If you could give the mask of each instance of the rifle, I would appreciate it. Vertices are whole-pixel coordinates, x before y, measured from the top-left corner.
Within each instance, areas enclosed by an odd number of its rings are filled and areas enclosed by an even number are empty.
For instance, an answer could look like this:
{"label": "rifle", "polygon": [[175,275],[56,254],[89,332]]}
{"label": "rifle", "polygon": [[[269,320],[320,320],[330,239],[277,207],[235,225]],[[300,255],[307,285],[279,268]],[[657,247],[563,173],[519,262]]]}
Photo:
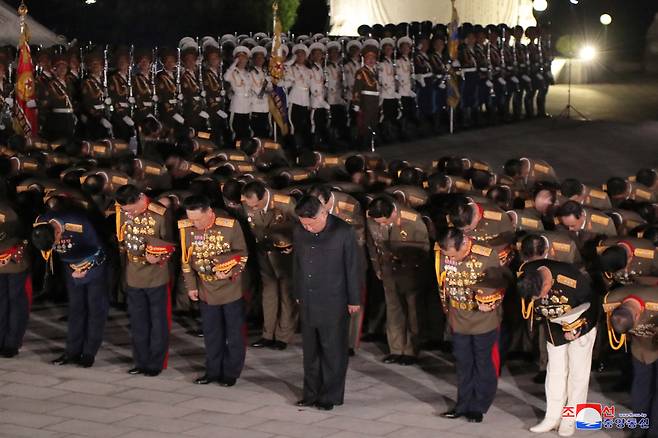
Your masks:
{"label": "rifle", "polygon": [[182,111],[182,99],[181,76],[181,51],[180,46],[177,50],[176,78],[176,107],[178,112],[181,113]]}
{"label": "rifle", "polygon": [[108,85],[108,55],[109,47],[107,44],[104,49],[103,55],[104,61],[102,77],[102,87],[104,110],[105,119],[108,125],[106,127],[111,138],[114,137],[111,123],[112,105],[111,100],[109,96]]}
{"label": "rifle", "polygon": [[[197,74],[199,85],[199,96],[200,94],[202,112],[207,113],[206,109],[207,109],[206,93],[204,88],[203,77],[203,51],[202,47],[199,43],[199,38],[197,35],[196,39],[198,51],[197,62],[197,66],[198,70]],[[206,122],[206,128],[209,132],[211,129],[210,119],[209,116],[205,118]]]}
{"label": "rifle", "polygon": [[157,63],[157,53],[158,49],[157,46],[153,48],[152,55],[151,76],[150,78],[152,90],[153,112],[154,117],[157,119],[158,115],[158,102],[156,85]]}
{"label": "rifle", "polygon": [[134,45],[131,45],[130,50],[128,72],[128,78],[127,76],[128,84],[128,88],[129,100],[128,98],[129,106],[130,118],[132,119],[134,116],[134,106],[135,98],[134,100],[133,79],[133,74],[134,54]]}

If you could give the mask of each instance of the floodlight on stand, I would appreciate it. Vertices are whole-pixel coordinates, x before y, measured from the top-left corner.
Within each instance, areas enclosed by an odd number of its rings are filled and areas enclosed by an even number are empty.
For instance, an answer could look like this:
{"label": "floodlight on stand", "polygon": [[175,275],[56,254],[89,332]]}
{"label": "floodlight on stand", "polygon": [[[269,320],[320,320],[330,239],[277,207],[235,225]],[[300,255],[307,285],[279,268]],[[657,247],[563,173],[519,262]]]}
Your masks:
{"label": "floodlight on stand", "polygon": [[605,26],[607,26],[611,24],[612,20],[612,18],[610,14],[605,13],[600,16],[600,23]]}
{"label": "floodlight on stand", "polygon": [[591,45],[584,45],[580,50],[578,54],[578,58],[586,62],[592,61],[596,56],[596,48]]}
{"label": "floodlight on stand", "polygon": [[534,0],[533,3],[533,9],[538,12],[542,12],[546,10],[548,6],[548,4],[547,0]]}

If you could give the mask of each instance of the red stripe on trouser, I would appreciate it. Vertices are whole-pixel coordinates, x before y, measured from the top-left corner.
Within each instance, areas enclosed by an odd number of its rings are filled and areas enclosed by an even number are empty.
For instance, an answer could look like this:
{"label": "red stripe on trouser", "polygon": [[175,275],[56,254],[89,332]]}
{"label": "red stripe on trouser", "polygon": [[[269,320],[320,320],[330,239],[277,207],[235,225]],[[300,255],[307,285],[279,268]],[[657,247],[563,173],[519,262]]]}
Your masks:
{"label": "red stripe on trouser", "polygon": [[[167,307],[166,311],[168,324],[169,335],[171,333],[172,319],[172,302],[171,297],[172,283],[172,279],[167,284]],[[163,364],[163,369],[167,369],[168,365],[169,353],[169,346],[167,346],[167,352],[166,352]]]}
{"label": "red stripe on trouser", "polygon": [[493,345],[491,355],[492,361],[496,372],[496,376],[499,377],[500,375],[500,362],[499,343],[497,339],[496,341]]}
{"label": "red stripe on trouser", "polygon": [[26,278],[24,288],[25,288],[25,292],[28,302],[28,312],[30,311],[32,306],[33,300],[33,290],[31,277],[29,274]]}

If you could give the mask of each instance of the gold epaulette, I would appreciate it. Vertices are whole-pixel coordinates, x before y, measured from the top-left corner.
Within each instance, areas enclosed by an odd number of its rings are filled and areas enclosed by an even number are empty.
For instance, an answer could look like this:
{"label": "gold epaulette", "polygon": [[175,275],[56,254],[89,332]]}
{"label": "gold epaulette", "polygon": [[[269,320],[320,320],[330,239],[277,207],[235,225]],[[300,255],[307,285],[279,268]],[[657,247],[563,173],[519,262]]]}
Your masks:
{"label": "gold epaulette", "polygon": [[79,224],[69,223],[65,223],[64,228],[67,231],[79,233],[83,233],[83,225]]}
{"label": "gold epaulette", "polygon": [[577,280],[571,278],[561,274],[559,275],[558,275],[556,279],[557,283],[565,285],[568,287],[576,289],[577,285]]}
{"label": "gold epaulette", "polygon": [[492,252],[492,248],[490,248],[476,244],[472,246],[471,251],[472,252],[476,254],[481,255],[486,257],[490,256]]}
{"label": "gold epaulette", "polygon": [[482,213],[484,218],[489,220],[500,221],[502,220],[502,213],[496,211],[486,210]]}
{"label": "gold epaulette", "polygon": [[113,175],[111,178],[111,182],[114,184],[123,185],[127,185],[129,182],[128,178],[123,177],[118,175]]}
{"label": "gold epaulette", "polygon": [[606,216],[596,215],[598,214],[592,214],[591,217],[591,221],[598,224],[606,226],[609,224],[610,218]]}
{"label": "gold epaulette", "polygon": [[235,221],[236,220],[227,218],[217,217],[215,220],[215,224],[222,227],[226,227],[231,228],[234,226]]}
{"label": "gold epaulette", "polygon": [[274,194],[273,199],[274,202],[276,202],[284,204],[289,204],[291,200],[291,197],[286,195],[276,194]]}
{"label": "gold epaulette", "polygon": [[531,228],[536,230],[540,228],[540,224],[539,220],[523,217],[521,219],[521,225]]}
{"label": "gold epaulette", "polygon": [[418,219],[418,215],[415,213],[409,211],[403,210],[400,213],[401,218],[410,221],[415,221]]}
{"label": "gold epaulette", "polygon": [[191,164],[189,168],[190,171],[196,174],[200,175],[204,175],[206,172],[206,168],[197,164]]}
{"label": "gold epaulette", "polygon": [[148,206],[148,210],[157,214],[161,216],[165,214],[167,209],[163,206],[157,203],[151,202]]}
{"label": "gold epaulette", "polygon": [[178,228],[181,229],[187,228],[193,226],[193,224],[191,220],[187,219],[181,219],[183,220],[179,220],[177,224],[178,224]]}
{"label": "gold epaulette", "polygon": [[338,203],[338,207],[340,210],[344,210],[350,212],[352,212],[353,211],[355,206],[353,204],[343,201],[339,201]]}

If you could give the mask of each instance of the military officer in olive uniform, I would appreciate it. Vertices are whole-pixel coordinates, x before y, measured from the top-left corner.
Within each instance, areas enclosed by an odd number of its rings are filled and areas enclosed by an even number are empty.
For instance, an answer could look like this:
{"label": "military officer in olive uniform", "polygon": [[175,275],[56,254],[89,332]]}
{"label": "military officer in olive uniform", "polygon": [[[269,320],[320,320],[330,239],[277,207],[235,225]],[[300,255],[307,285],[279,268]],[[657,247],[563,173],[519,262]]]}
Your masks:
{"label": "military officer in olive uniform", "polygon": [[379,84],[376,69],[379,44],[376,40],[365,40],[362,52],[364,59],[364,65],[356,72],[353,89],[352,101],[357,119],[358,140],[361,148],[366,149],[370,147],[375,140],[374,140],[379,122],[380,111],[379,98]]}
{"label": "military officer in olive uniform", "polygon": [[629,285],[634,283],[653,284],[658,283],[658,257],[653,242],[646,239],[629,237],[609,237],[602,241],[596,249],[599,256],[599,265],[606,279],[611,286],[622,285]]}
{"label": "military officer in olive uniform", "polygon": [[134,365],[129,374],[143,374],[147,376],[156,376],[166,367],[170,322],[171,297],[169,288],[170,274],[169,258],[174,251],[172,223],[165,206],[151,200],[135,186],[130,184],[120,187],[116,192],[116,230],[117,238],[125,252],[125,266],[124,277],[133,345]]}
{"label": "military officer in olive uniform", "polygon": [[19,217],[13,209],[6,203],[0,201],[0,356],[10,358],[16,356],[22,344],[27,325],[32,292],[28,260],[25,253],[27,241],[23,239],[23,230],[21,230]]}
{"label": "military officer in olive uniform", "polygon": [[291,241],[292,226],[294,222],[294,202],[290,196],[276,193],[262,182],[255,180],[245,185],[243,189],[243,205],[246,211],[248,221],[257,243],[257,253],[262,283],[263,330],[261,339],[250,345],[255,348],[267,347],[282,350],[286,348],[295,332],[297,317],[297,311],[289,288],[292,274],[292,258],[290,249],[281,250],[277,247],[278,239],[275,234],[288,234],[288,241]]}
{"label": "military officer in olive uniform", "polygon": [[88,73],[81,85],[81,98],[82,120],[86,126],[86,134],[88,139],[95,140],[108,137],[113,138],[111,122],[107,119],[108,107],[111,103],[107,103],[103,83],[103,73],[104,63],[101,52],[93,51],[87,55],[86,60],[88,69]]}
{"label": "military officer in olive uniform", "polygon": [[564,227],[568,229],[577,243],[584,259],[590,259],[594,257],[594,250],[597,243],[605,237],[616,236],[617,234],[613,220],[606,215],[595,210],[584,207],[576,201],[570,200],[561,205],[556,213],[556,217]]}
{"label": "military officer in olive uniform", "polygon": [[456,358],[458,385],[457,403],[454,408],[442,414],[444,418],[454,419],[465,416],[469,422],[481,422],[493,401],[497,387],[497,380],[500,373],[500,358],[498,346],[499,336],[499,328],[502,318],[502,308],[501,304],[511,277],[509,270],[503,266],[499,252],[485,242],[478,242],[453,226],[439,234],[434,250],[437,280],[442,304],[452,333],[453,353]]}
{"label": "military officer in olive uniform", "polygon": [[70,83],[66,78],[68,67],[66,59],[63,55],[56,55],[54,58],[54,76],[47,84],[45,96],[45,108],[47,111],[44,115],[45,120],[44,133],[45,137],[50,140],[62,140],[71,139],[74,134],[76,123],[76,119],[74,113],[73,89]]}
{"label": "military officer in olive uniform", "polygon": [[422,273],[427,267],[429,244],[428,230],[420,215],[387,197],[378,197],[370,203],[367,210],[368,252],[376,274],[383,284],[386,304],[386,330],[390,354],[384,358],[384,363],[397,363],[401,365],[410,365],[416,363],[418,351],[417,341],[419,329],[416,303],[418,294],[422,289]]}
{"label": "military officer in olive uniform", "polygon": [[113,105],[112,122],[115,137],[122,140],[127,141],[134,136],[135,123],[131,116],[131,107],[135,102],[135,98],[129,94],[133,84],[133,78],[130,74],[130,68],[131,56],[129,51],[124,48],[121,48],[116,51],[114,56],[116,65],[116,70],[111,76],[108,81],[108,93]]}
{"label": "military officer in olive uniform", "polygon": [[182,267],[185,286],[191,300],[200,302],[204,339],[206,350],[206,370],[204,375],[195,380],[195,384],[208,384],[215,381],[225,387],[233,386],[240,375],[244,365],[245,351],[245,340],[242,333],[244,322],[244,311],[242,279],[241,275],[247,262],[247,245],[239,222],[222,212],[213,210],[208,199],[204,196],[190,196],[183,202],[187,218],[179,222],[182,253]]}

